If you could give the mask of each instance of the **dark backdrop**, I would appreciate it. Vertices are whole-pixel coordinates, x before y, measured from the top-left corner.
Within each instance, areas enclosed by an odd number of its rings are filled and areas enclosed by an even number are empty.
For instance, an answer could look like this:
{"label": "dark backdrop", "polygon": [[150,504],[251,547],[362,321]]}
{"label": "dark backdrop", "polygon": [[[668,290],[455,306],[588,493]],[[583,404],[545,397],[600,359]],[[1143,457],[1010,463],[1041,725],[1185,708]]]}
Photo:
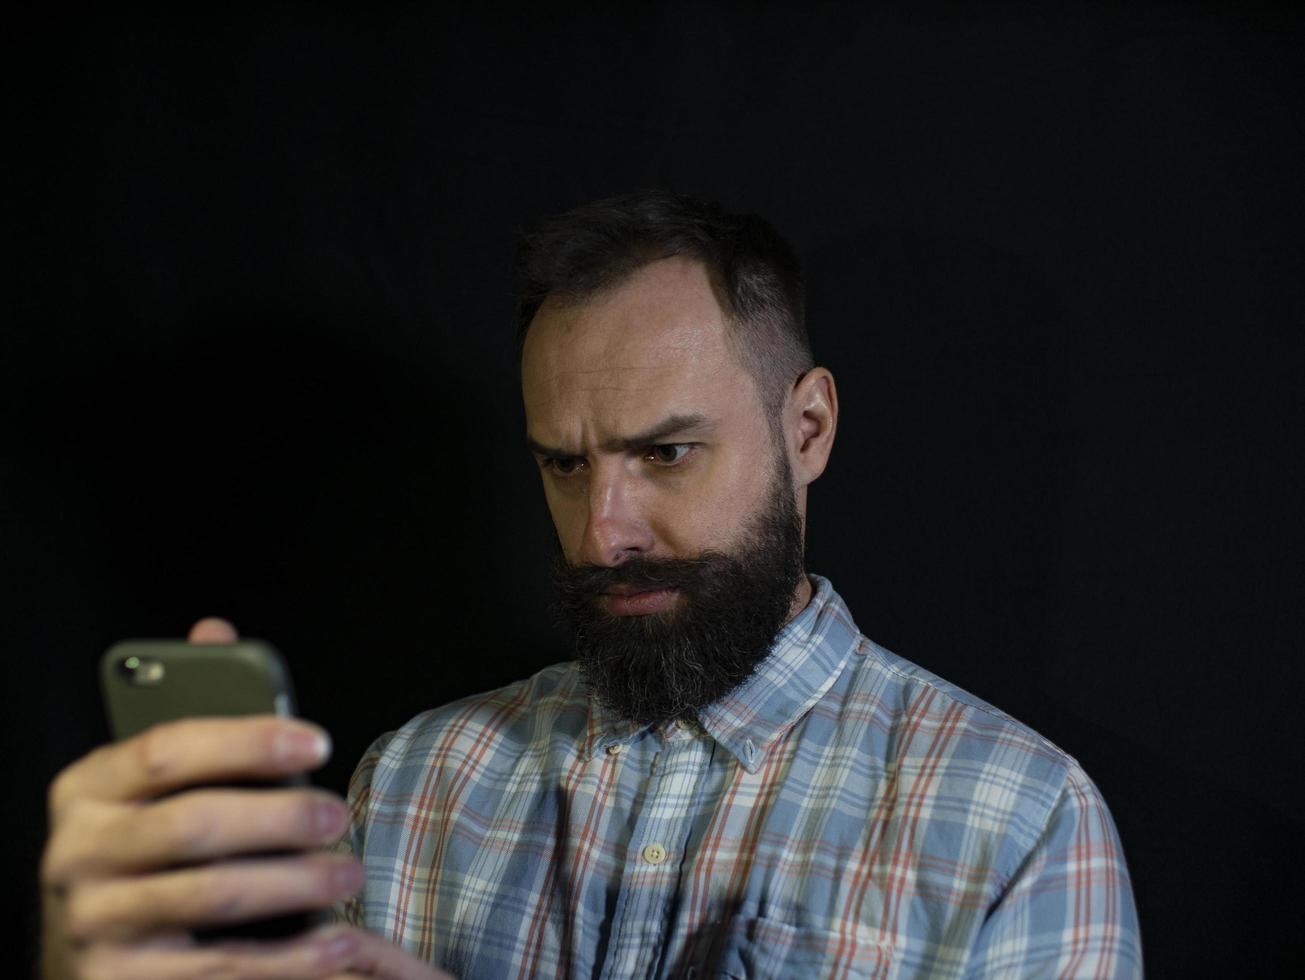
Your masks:
{"label": "dark backdrop", "polygon": [[1290,440],[1301,428],[1302,201],[1301,18],[1286,8],[1104,6],[864,9],[860,5],[504,7],[466,5],[347,13],[291,5],[241,13],[42,15],[7,30],[7,278],[2,347],[4,601],[10,896],[32,895],[48,777],[104,736],[93,670],[101,649],[124,635],[178,635],[199,615],[220,612],[289,655],[305,712],[331,727],[339,749],[322,781],[340,788],[368,740],[431,705],[517,678],[567,654],[544,587],[550,530],[524,443],[510,333],[513,233],[523,222],[598,195],[668,185],[768,215],[806,255],[814,349],[839,378],[844,416],[832,465],[811,496],[810,567],[833,577],[868,635],[1027,721],[1082,760],[1113,807],[1134,876],[1149,966],[1156,976],[1263,974],[1300,941],[1300,711],[1301,458]]}

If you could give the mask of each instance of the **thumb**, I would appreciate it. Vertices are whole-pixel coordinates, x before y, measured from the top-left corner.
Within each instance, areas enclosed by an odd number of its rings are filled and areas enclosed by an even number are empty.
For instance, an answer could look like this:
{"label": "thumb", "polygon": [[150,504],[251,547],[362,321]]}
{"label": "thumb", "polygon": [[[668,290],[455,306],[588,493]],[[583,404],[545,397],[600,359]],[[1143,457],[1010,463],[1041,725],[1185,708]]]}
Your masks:
{"label": "thumb", "polygon": [[222,644],[235,642],[239,637],[234,626],[224,619],[213,617],[207,617],[196,622],[189,632],[188,641],[193,644]]}

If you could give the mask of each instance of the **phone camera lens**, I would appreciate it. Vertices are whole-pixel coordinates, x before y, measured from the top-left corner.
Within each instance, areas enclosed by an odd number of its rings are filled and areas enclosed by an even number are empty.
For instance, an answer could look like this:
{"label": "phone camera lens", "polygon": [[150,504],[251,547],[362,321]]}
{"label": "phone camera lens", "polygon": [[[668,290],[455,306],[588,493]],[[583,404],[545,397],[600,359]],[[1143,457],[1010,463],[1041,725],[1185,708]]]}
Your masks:
{"label": "phone camera lens", "polygon": [[164,665],[161,661],[149,658],[142,658],[134,655],[123,659],[118,665],[120,672],[125,675],[130,683],[138,685],[154,685],[159,683],[163,678],[165,672]]}

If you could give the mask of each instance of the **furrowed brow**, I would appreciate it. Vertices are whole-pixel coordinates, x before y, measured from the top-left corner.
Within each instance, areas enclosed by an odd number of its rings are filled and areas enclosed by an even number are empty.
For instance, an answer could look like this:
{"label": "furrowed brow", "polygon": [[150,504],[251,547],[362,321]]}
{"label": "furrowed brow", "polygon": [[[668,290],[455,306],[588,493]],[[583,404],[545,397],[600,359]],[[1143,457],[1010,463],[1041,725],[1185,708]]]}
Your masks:
{"label": "furrowed brow", "polygon": [[[677,438],[706,435],[713,427],[711,421],[701,414],[674,414],[645,431],[629,436],[616,437],[604,441],[599,447],[603,452],[615,452],[641,449],[651,445],[669,442]],[[537,456],[551,458],[564,458],[583,454],[545,445],[528,436],[527,443],[529,450]]]}
{"label": "furrowed brow", "polygon": [[651,445],[671,442],[678,438],[705,435],[712,427],[711,423],[705,416],[698,414],[676,415],[668,417],[654,426],[642,432],[629,436],[617,437],[603,442],[599,447],[605,451],[610,452],[641,449]]}
{"label": "furrowed brow", "polygon": [[531,437],[527,437],[527,445],[531,453],[541,457],[552,458],[563,458],[571,456],[576,454],[569,453],[559,448],[546,446],[538,442]]}

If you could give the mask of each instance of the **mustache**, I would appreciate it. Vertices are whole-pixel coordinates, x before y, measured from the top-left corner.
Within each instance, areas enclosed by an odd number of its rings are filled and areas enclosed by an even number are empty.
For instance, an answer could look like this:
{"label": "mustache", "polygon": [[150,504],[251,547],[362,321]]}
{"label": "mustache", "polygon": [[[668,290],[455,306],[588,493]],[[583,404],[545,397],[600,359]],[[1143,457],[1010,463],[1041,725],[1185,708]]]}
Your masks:
{"label": "mustache", "polygon": [[555,559],[553,573],[556,584],[565,598],[589,598],[606,592],[616,586],[639,589],[674,588],[684,590],[692,590],[704,583],[723,555],[706,552],[693,558],[667,558],[641,557],[630,559],[615,566],[604,566],[586,563],[573,565],[560,556]]}

